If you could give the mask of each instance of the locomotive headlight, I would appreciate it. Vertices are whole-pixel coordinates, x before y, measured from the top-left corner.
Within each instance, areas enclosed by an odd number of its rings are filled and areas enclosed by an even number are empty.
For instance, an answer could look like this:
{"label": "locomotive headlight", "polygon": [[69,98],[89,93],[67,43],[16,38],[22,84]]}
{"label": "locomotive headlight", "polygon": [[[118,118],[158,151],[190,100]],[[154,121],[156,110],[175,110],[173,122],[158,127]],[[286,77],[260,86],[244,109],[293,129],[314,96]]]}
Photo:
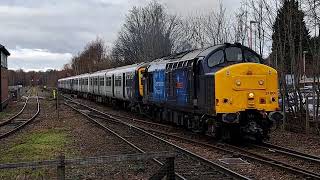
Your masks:
{"label": "locomotive headlight", "polygon": [[241,85],[241,81],[239,80],[237,80],[236,83],[237,86],[240,86]]}
{"label": "locomotive headlight", "polygon": [[260,80],[259,83],[259,85],[263,85],[264,84],[264,80]]}
{"label": "locomotive headlight", "polygon": [[254,97],[254,92],[253,94],[252,92],[248,94],[248,98],[251,99],[255,98]]}

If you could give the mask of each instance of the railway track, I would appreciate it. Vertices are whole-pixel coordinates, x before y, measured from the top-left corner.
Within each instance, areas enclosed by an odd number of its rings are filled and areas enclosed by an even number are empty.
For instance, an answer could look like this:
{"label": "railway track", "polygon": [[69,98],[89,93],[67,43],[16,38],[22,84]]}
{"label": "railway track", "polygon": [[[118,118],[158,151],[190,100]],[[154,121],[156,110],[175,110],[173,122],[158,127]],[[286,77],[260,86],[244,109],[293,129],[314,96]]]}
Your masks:
{"label": "railway track", "polygon": [[[73,101],[69,98],[65,97],[67,98],[65,104],[83,115],[102,128],[110,132],[125,142],[138,151],[143,153],[147,152],[168,151],[172,151],[176,153],[175,163],[176,175],[178,179],[243,179],[250,179],[218,164],[200,156],[191,152],[172,143],[151,133],[144,130],[134,125],[128,123],[119,118],[113,116],[107,113],[102,112],[86,105]],[[159,159],[154,159],[154,161],[160,165],[163,165],[163,160]]]}
{"label": "railway track", "polygon": [[[164,131],[155,130],[156,128],[148,128],[139,126],[140,128],[158,135],[163,136],[169,137],[171,139],[173,138],[174,141],[178,140],[191,143],[200,147],[207,149],[213,149],[230,154],[230,155],[257,162],[274,167],[278,168],[305,178],[320,179],[320,174],[317,172],[320,172],[320,161],[319,157],[306,154],[292,150],[268,144],[268,146],[264,144],[264,146],[252,145],[252,144],[247,146],[251,147],[255,147],[251,150],[246,147],[241,147],[223,143],[218,143],[208,140],[199,140],[197,135],[192,136],[188,135],[177,135],[176,133],[172,133]],[[260,148],[267,152],[263,154],[257,152]],[[283,154],[281,156],[275,153]],[[150,122],[145,122],[148,124]]]}
{"label": "railway track", "polygon": [[[198,135],[190,135],[190,133],[187,135],[179,135],[174,131],[173,131],[171,126],[161,124],[148,121],[120,115],[116,114],[107,114],[110,116],[121,119],[123,121],[129,124],[134,125],[142,129],[151,133],[159,135],[161,137],[168,137],[191,143],[204,148],[209,148],[213,149],[230,154],[235,155],[244,159],[250,160],[286,171],[304,178],[320,179],[320,174],[317,172],[320,172],[320,157],[314,156],[307,154],[299,152],[286,148],[265,143],[261,145],[252,145],[252,144],[247,147],[241,147],[228,144],[212,142],[207,138],[203,138],[199,141]],[[104,118],[100,115],[93,115],[94,117],[99,118]],[[266,151],[262,154],[261,151]],[[85,107],[87,105],[81,104]]]}
{"label": "railway track", "polygon": [[[131,122],[139,125],[144,123],[145,125],[139,127],[147,131],[176,139],[185,141],[202,146],[205,148],[212,148],[233,155],[240,156],[244,159],[252,160],[258,162],[290,172],[298,175],[304,177],[309,178],[320,179],[320,174],[317,172],[320,172],[320,157],[314,156],[307,154],[299,152],[286,148],[265,143],[262,145],[255,145],[251,144],[247,146],[243,147],[222,143],[217,143],[209,140],[211,139],[206,137],[201,138],[197,135],[183,134],[178,135],[171,130],[167,131],[166,127],[160,124],[157,128],[155,127],[157,123],[153,123],[146,121],[140,120],[138,121],[131,118]],[[159,131],[160,128],[163,131]],[[248,147],[252,147],[252,149],[248,148]],[[261,153],[262,150],[265,153]]]}
{"label": "railway track", "polygon": [[[197,135],[183,134],[177,135],[177,133],[172,133],[172,130],[167,131],[161,124],[158,128],[155,127],[157,123],[151,123],[147,121],[139,120],[137,124],[141,124],[145,123],[145,125],[139,127],[147,131],[157,134],[175,139],[180,140],[201,146],[204,148],[210,148],[233,155],[240,156],[241,158],[250,160],[265,164],[274,167],[296,174],[302,177],[316,179],[320,179],[320,174],[317,172],[320,172],[320,157],[307,154],[296,151],[286,148],[265,143],[261,145],[256,145],[250,144],[246,146],[242,147],[237,146],[223,143],[218,143],[214,142],[209,138],[205,137],[201,138]],[[138,121],[131,120],[133,123]],[[160,128],[163,131],[159,131]]]}
{"label": "railway track", "polygon": [[1,139],[5,138],[23,128],[24,127],[37,117],[40,111],[40,103],[38,97],[39,96],[31,96],[31,92],[30,95],[27,96],[23,106],[21,110],[16,114],[7,120],[3,122],[0,123],[0,139]]}

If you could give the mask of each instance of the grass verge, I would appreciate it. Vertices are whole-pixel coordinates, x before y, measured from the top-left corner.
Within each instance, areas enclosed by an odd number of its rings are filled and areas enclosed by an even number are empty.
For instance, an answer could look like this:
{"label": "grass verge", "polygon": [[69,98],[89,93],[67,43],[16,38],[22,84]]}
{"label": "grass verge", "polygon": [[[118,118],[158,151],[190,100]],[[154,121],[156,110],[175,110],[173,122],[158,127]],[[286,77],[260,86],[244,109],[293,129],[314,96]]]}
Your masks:
{"label": "grass verge", "polygon": [[[66,132],[62,130],[57,130],[51,129],[43,131],[34,132],[24,136],[17,142],[13,143],[9,145],[10,148],[0,150],[0,163],[17,162],[39,161],[44,160],[52,159],[56,159],[59,154],[63,153],[67,156],[69,152],[65,148],[69,142]],[[42,179],[46,177],[52,177],[53,171],[48,168],[42,169],[25,169],[3,170],[0,171],[0,179],[10,179],[15,178],[30,179]]]}

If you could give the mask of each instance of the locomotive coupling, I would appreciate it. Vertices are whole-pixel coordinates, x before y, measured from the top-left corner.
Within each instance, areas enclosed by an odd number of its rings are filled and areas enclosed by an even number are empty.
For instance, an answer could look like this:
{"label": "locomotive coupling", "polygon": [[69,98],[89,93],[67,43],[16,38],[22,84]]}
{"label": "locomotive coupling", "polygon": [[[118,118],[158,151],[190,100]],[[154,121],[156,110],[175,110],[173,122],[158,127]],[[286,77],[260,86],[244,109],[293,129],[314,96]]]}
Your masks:
{"label": "locomotive coupling", "polygon": [[284,117],[284,114],[282,112],[277,111],[269,113],[268,118],[269,116],[269,119],[275,122],[283,121]]}
{"label": "locomotive coupling", "polygon": [[239,117],[240,113],[226,113],[228,114],[223,114],[222,117],[222,121],[226,123],[239,123]]}

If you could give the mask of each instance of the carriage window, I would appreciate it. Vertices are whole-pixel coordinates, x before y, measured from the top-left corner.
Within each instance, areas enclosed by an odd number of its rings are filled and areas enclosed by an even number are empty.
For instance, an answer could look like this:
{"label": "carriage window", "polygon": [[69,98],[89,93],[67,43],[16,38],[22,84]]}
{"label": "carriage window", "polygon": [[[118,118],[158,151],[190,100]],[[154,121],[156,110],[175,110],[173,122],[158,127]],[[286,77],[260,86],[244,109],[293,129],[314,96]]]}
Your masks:
{"label": "carriage window", "polygon": [[235,47],[230,47],[225,49],[226,57],[227,61],[232,62],[241,62],[243,61],[242,52],[241,48]]}
{"label": "carriage window", "polygon": [[209,67],[213,67],[224,62],[224,54],[222,50],[219,50],[209,57],[208,61],[208,65]]}
{"label": "carriage window", "polygon": [[100,86],[104,86],[104,78],[102,77],[98,78],[100,79]]}
{"label": "carriage window", "polygon": [[254,53],[248,50],[244,50],[244,58],[246,62],[260,63],[260,58]]}
{"label": "carriage window", "polygon": [[121,76],[117,76],[115,79],[115,86],[121,86]]}
{"label": "carriage window", "polygon": [[132,79],[129,75],[126,80],[126,87],[131,87],[132,85]]}
{"label": "carriage window", "polygon": [[94,78],[94,85],[97,86],[98,84],[98,78]]}
{"label": "carriage window", "polygon": [[111,77],[107,77],[106,80],[106,86],[111,86],[112,82]]}

